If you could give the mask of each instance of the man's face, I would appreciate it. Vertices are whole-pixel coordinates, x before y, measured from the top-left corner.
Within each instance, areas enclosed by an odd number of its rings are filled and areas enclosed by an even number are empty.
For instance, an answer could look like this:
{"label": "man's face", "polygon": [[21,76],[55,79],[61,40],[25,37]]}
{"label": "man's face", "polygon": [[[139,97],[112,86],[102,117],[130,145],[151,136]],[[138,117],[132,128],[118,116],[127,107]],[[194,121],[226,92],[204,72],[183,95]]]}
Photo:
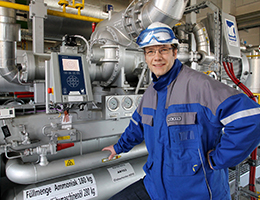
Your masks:
{"label": "man's face", "polygon": [[[171,68],[173,65],[176,58],[177,49],[173,52],[172,46],[170,44],[166,44],[164,45],[158,45],[147,47],[143,50],[145,50],[145,59],[147,64],[149,68],[156,76],[158,78],[163,75],[167,73]],[[151,52],[156,50],[155,54],[153,55],[148,55],[153,53],[151,53]]]}

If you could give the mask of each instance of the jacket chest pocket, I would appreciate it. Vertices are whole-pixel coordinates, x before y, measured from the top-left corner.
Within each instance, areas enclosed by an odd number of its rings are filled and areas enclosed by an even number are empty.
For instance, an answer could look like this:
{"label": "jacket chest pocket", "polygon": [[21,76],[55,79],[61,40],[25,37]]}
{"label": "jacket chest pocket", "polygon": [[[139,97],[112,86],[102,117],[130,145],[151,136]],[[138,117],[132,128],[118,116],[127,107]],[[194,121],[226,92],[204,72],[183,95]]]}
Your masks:
{"label": "jacket chest pocket", "polygon": [[181,113],[172,113],[167,115],[167,125],[169,130],[169,134],[173,137],[176,143],[182,143],[184,146],[186,141],[186,143],[191,143],[198,139],[198,133],[197,129],[196,120],[197,113],[195,112],[185,112]]}
{"label": "jacket chest pocket", "polygon": [[145,113],[142,117],[142,123],[144,124],[152,127],[153,125],[153,116],[151,115],[145,115]]}
{"label": "jacket chest pocket", "polygon": [[174,140],[170,145],[167,154],[168,159],[166,159],[166,170],[169,175],[178,176],[185,176],[193,175],[200,169],[201,165],[200,159],[199,140],[199,135],[198,126],[196,123],[197,112],[183,112],[181,113],[172,113],[167,115],[167,119],[168,133]]}

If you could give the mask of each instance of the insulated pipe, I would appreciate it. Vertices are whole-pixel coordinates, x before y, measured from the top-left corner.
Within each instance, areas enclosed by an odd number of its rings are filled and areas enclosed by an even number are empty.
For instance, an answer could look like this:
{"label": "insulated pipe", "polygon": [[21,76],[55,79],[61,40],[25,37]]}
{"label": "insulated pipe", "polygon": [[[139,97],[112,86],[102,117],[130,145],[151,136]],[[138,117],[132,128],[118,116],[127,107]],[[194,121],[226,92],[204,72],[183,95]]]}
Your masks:
{"label": "insulated pipe", "polygon": [[23,54],[23,62],[21,63],[22,67],[20,79],[24,81],[24,82],[28,82],[36,80],[44,80],[45,76],[45,60],[50,60],[50,54],[39,54],[31,52],[28,51]]}
{"label": "insulated pipe", "polygon": [[214,55],[210,52],[210,46],[209,37],[206,28],[202,22],[200,22],[194,26],[193,31],[195,37],[197,48],[197,50],[201,56],[201,58],[199,61],[200,64],[209,64],[215,59]]}
{"label": "insulated pipe", "polygon": [[0,7],[0,75],[8,81],[8,82],[15,83],[19,84],[17,77],[18,71],[16,67],[16,41],[19,40],[19,31],[20,27],[17,23],[16,25],[15,11],[11,9],[5,8]]}
{"label": "insulated pipe", "polygon": [[205,27],[201,21],[200,23],[198,23],[194,26],[193,31],[195,38],[197,46],[197,50],[200,51],[204,51],[208,56],[210,53],[210,44],[208,34]]}
{"label": "insulated pipe", "polygon": [[[120,158],[115,160],[106,162],[102,162],[102,160],[107,158],[111,153],[107,151],[101,152],[103,151],[96,152],[74,157],[66,159],[62,159],[49,162],[48,166],[40,166],[39,164],[29,163],[24,163],[19,159],[8,160],[6,167],[6,177],[13,182],[20,184],[30,184],[52,179],[55,178],[60,177],[71,174],[100,167],[106,166],[106,163],[109,164],[115,163],[135,158],[140,157],[147,155],[147,151],[146,147],[144,143],[136,146],[128,153],[124,153],[120,154]],[[75,164],[70,166],[65,166],[65,160],[73,160]]]}
{"label": "insulated pipe", "polygon": [[142,23],[144,26],[144,28],[148,27],[151,23],[158,21],[162,22],[169,25],[171,27],[172,27],[181,19],[186,6],[188,0],[151,0],[145,4],[142,10],[141,9],[142,15]]}

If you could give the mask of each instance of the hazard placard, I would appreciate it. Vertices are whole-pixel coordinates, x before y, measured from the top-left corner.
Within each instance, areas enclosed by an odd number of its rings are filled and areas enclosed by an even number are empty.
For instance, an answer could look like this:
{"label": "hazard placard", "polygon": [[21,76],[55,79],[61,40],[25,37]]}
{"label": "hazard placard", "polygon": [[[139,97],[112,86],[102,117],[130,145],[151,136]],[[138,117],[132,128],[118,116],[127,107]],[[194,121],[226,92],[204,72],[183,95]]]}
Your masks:
{"label": "hazard placard", "polygon": [[71,160],[67,160],[63,161],[65,162],[65,166],[67,167],[75,165],[74,159],[69,159]]}

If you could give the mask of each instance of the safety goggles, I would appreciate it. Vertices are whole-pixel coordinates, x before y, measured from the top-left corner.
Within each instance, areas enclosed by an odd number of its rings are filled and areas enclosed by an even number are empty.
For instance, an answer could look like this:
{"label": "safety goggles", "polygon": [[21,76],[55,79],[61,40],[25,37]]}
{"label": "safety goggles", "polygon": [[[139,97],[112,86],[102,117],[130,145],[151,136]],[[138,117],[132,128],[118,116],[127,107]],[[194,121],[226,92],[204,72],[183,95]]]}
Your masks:
{"label": "safety goggles", "polygon": [[151,42],[154,38],[157,42],[162,43],[167,43],[172,42],[173,39],[176,39],[174,34],[172,30],[170,28],[162,27],[158,27],[160,28],[149,29],[145,29],[147,30],[142,31],[137,39],[136,43],[141,47],[145,46],[151,43]]}

